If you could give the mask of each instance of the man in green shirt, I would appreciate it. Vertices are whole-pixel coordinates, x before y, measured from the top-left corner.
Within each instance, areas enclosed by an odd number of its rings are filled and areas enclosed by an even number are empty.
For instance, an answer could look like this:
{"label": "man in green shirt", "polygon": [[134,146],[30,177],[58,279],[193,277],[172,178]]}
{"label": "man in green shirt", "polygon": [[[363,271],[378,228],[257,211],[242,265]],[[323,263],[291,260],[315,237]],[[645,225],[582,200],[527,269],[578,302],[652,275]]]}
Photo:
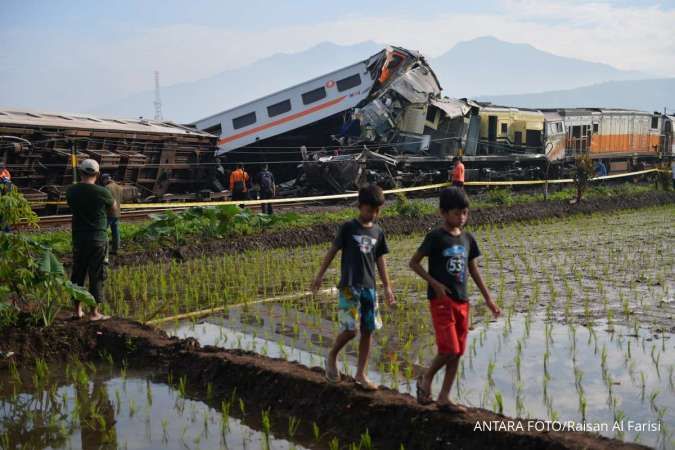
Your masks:
{"label": "man in green shirt", "polygon": [[[107,251],[107,221],[108,211],[113,207],[114,201],[110,192],[103,187],[96,184],[96,180],[99,173],[99,165],[95,160],[87,159],[79,164],[80,182],[69,187],[66,192],[67,202],[72,212],[72,229],[73,263],[71,278],[72,282],[83,287],[87,275],[89,280],[89,290],[97,303],[90,316],[91,320],[99,320],[108,318],[99,312],[99,306],[103,301],[103,281],[106,277],[105,268],[105,262]],[[81,303],[76,302],[76,316],[80,318],[84,317]]]}

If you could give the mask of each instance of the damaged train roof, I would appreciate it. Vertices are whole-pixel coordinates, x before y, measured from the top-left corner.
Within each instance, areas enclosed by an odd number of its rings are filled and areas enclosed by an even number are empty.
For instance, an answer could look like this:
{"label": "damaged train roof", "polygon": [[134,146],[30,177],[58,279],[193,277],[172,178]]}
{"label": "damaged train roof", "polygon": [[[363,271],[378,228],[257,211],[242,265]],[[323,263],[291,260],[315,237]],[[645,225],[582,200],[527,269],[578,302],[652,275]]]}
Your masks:
{"label": "damaged train roof", "polygon": [[80,113],[60,113],[10,109],[0,109],[0,124],[25,127],[34,127],[68,129],[76,129],[104,131],[114,131],[130,133],[153,133],[188,136],[213,137],[206,132],[182,125],[167,121],[160,121],[141,119],[106,118]]}

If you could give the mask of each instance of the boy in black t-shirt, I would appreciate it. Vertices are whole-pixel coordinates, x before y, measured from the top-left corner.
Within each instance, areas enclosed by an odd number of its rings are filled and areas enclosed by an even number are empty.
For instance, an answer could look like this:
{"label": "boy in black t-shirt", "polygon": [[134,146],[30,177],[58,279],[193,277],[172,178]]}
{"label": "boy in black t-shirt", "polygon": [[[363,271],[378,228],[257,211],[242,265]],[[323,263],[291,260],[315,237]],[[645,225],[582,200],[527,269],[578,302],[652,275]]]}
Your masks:
{"label": "boy in black t-shirt", "polygon": [[314,294],[319,290],[325,272],[338,251],[342,250],[338,302],[338,318],[342,331],[338,336],[326,360],[326,378],[331,381],[339,381],[339,374],[337,366],[337,356],[343,347],[356,336],[357,323],[361,332],[357,370],[355,377],[356,382],[365,389],[374,390],[378,387],[367,378],[366,371],[371,342],[372,332],[382,327],[376,295],[375,268],[376,265],[385,290],[385,298],[388,305],[394,304],[395,300],[388,276],[384,255],[389,252],[383,230],[374,222],[384,201],[383,191],[376,185],[372,184],[360,189],[358,195],[359,218],[348,221],[341,226],[330,249],[326,255],[316,276],[311,285],[311,289]]}
{"label": "boy in black t-shirt", "polygon": [[[464,191],[454,186],[442,191],[440,197],[440,213],[444,220],[442,226],[428,233],[409,263],[410,268],[428,283],[427,294],[438,348],[438,352],[427,371],[417,379],[417,398],[420,403],[425,404],[431,403],[431,383],[436,373],[445,365],[446,371],[441,390],[438,397],[438,406],[453,412],[465,412],[466,408],[455,404],[450,400],[449,395],[457,370],[459,359],[465,350],[469,324],[469,305],[466,291],[467,281],[467,270],[479,288],[488,307],[496,319],[501,313],[499,308],[492,300],[490,294],[483,281],[476,260],[480,253],[477,243],[471,234],[464,231],[463,227],[468,219],[469,201]],[[420,263],[424,257],[428,257],[428,271],[425,271]]]}

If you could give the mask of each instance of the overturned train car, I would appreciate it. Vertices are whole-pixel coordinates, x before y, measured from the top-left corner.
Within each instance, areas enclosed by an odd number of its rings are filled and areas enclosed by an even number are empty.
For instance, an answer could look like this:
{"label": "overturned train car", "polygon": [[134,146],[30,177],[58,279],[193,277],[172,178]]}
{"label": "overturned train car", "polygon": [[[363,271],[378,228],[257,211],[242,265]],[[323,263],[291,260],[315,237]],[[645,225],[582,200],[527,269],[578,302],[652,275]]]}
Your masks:
{"label": "overturned train car", "polygon": [[209,181],[214,179],[216,167],[214,156],[216,137],[208,133],[172,123],[148,120],[110,119],[86,115],[61,114],[8,110],[0,110],[0,162],[5,163],[12,174],[12,181],[27,197],[35,202],[43,200],[62,200],[66,187],[73,182],[72,162],[90,158],[98,161],[102,171],[110,174],[125,187],[126,200],[162,198],[166,194],[194,193],[211,187]]}

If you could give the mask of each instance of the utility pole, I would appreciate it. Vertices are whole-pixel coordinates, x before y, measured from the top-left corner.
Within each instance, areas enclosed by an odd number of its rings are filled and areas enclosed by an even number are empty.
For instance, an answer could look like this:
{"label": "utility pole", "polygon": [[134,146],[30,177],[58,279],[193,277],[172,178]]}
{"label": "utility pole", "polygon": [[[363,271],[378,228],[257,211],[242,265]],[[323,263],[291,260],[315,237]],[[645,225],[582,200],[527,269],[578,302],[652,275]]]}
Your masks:
{"label": "utility pole", "polygon": [[163,120],[161,100],[160,97],[159,70],[154,72],[155,84],[155,97],[154,104],[155,112],[154,119],[158,121],[162,121]]}

